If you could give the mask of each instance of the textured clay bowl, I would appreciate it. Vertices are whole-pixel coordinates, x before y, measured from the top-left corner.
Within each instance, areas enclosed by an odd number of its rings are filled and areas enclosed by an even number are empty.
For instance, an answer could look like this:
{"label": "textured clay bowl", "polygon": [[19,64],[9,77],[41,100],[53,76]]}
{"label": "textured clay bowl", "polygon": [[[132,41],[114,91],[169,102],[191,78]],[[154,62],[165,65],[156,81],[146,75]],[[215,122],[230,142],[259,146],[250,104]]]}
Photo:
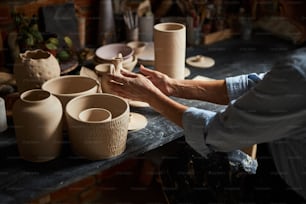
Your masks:
{"label": "textured clay bowl", "polygon": [[89,77],[85,76],[75,75],[65,75],[67,76],[62,76],[48,80],[42,85],[42,89],[48,91],[57,97],[58,97],[62,104],[64,109],[69,100],[70,100],[75,97],[82,95],[88,94],[95,93],[99,92],[100,88],[100,85],[98,81]]}
{"label": "textured clay bowl", "polygon": [[134,52],[133,48],[130,47],[123,43],[115,43],[111,44],[108,44],[98,48],[95,53],[98,59],[102,60],[103,61],[110,61],[117,57],[119,53],[121,53],[123,57],[124,60],[128,59],[130,57],[134,54]]}
{"label": "textured clay bowl", "polygon": [[[77,155],[92,160],[97,160],[111,158],[120,155],[125,150],[128,131],[130,109],[126,100],[118,96],[104,93],[98,93],[96,94],[92,94],[80,96],[70,100],[66,106],[65,114],[68,127],[68,133],[72,148]],[[110,121],[105,121],[92,123],[80,120],[79,115],[81,112],[90,108],[100,108],[105,109],[111,112],[112,118]]]}

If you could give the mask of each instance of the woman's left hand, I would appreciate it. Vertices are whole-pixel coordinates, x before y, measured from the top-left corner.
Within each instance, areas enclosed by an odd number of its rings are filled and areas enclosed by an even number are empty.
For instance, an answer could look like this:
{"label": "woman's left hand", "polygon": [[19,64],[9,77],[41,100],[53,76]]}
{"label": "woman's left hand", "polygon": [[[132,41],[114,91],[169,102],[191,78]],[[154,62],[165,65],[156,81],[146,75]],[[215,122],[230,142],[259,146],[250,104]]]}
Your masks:
{"label": "woman's left hand", "polygon": [[110,85],[112,91],[125,98],[128,98],[132,100],[136,100],[145,102],[150,103],[150,98],[154,97],[154,95],[158,95],[163,94],[147,77],[141,74],[134,73],[126,70],[121,70],[121,75],[117,75],[111,74],[108,75],[109,79],[109,87]]}

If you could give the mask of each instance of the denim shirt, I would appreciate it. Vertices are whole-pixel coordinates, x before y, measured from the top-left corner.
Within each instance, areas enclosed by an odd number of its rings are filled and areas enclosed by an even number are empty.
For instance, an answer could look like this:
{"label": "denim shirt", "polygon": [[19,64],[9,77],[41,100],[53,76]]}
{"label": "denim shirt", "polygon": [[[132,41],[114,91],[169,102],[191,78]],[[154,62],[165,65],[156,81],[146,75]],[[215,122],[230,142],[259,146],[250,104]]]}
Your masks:
{"label": "denim shirt", "polygon": [[224,111],[216,112],[190,107],[184,112],[182,120],[186,142],[205,158],[211,151],[231,152],[235,150],[250,146],[254,144],[268,143],[270,149],[277,169],[279,173],[292,188],[306,199],[306,49],[304,48],[284,57],[276,63],[269,72],[261,74],[254,73],[226,78],[227,91],[231,101]]}

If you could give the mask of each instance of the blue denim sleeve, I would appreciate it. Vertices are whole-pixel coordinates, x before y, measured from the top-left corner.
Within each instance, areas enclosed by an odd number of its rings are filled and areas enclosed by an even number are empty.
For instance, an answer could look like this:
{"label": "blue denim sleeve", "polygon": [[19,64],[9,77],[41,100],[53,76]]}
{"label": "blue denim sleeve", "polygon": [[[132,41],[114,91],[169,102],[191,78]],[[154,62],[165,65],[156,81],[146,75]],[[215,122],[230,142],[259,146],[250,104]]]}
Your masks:
{"label": "blue denim sleeve", "polygon": [[250,73],[252,74],[248,74],[231,77],[226,78],[226,83],[228,95],[230,100],[234,100],[236,99],[243,94],[253,87],[259,82],[260,82],[266,73],[257,74],[255,73]]}
{"label": "blue denim sleeve", "polygon": [[216,113],[211,111],[191,107],[187,109],[183,115],[183,119],[182,119],[186,142],[194,149],[203,156],[206,157],[211,151],[207,145],[206,146],[205,137],[206,129],[210,121],[215,115]]}
{"label": "blue denim sleeve", "polygon": [[[206,157],[212,150],[206,144],[205,138],[205,134],[207,134],[207,129],[210,122],[216,115],[216,113],[211,111],[190,107],[192,108],[187,109],[183,115],[183,125],[185,133],[186,142],[193,148],[203,156]],[[264,74],[259,74],[251,73],[251,74],[235,76],[236,77],[230,77],[226,78],[226,82],[229,96],[231,100],[237,98],[256,84],[263,78]]]}

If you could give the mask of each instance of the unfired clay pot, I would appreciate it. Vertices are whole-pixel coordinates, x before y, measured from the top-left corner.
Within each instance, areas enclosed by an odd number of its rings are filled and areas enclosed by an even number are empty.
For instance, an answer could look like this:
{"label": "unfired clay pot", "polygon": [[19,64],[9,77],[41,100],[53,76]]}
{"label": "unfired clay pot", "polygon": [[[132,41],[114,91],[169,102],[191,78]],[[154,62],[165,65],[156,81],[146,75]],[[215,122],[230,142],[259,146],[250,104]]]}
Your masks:
{"label": "unfired clay pot", "polygon": [[53,78],[60,76],[61,71],[60,66],[56,58],[49,52],[38,49],[36,50],[29,50],[25,52],[20,54],[19,57],[14,65],[14,75],[16,79],[17,87],[19,92],[22,92],[31,89],[41,88],[41,85],[46,81]]}
{"label": "unfired clay pot", "polygon": [[183,24],[175,23],[159,23],[154,26],[154,50],[155,60],[154,65],[155,69],[161,72],[166,74],[171,77],[177,79],[184,79],[186,47],[186,29]]}
{"label": "unfired clay pot", "polygon": [[[76,154],[80,155],[82,157],[92,160],[99,160],[114,157],[121,154],[125,150],[128,131],[129,119],[129,112],[130,114],[129,106],[125,99],[111,94],[103,93],[98,93],[96,94],[92,94],[79,96],[69,101],[66,107],[66,117],[68,128],[68,134],[71,145]],[[110,121],[90,122],[83,121],[79,118],[80,112],[91,108],[100,108],[105,109],[111,112],[112,118]]]}
{"label": "unfired clay pot", "polygon": [[49,92],[38,89],[32,89],[22,93],[20,97],[15,103],[13,107],[13,119],[15,128],[17,143],[20,155],[23,159],[34,162],[45,162],[53,159],[59,155],[62,143],[62,124],[61,122],[63,113],[61,104],[59,100]]}
{"label": "unfired clay pot", "polygon": [[67,75],[65,76],[61,76],[47,81],[42,85],[42,89],[48,91],[60,99],[64,109],[69,100],[70,100],[75,97],[82,95],[101,92],[100,91],[100,85],[99,81],[96,80],[86,76],[74,75]]}
{"label": "unfired clay pot", "polygon": [[[100,86],[100,82],[94,79],[87,76],[73,75],[67,75],[65,76],[61,76],[47,81],[42,85],[42,89],[48,91],[58,98],[61,102],[63,109],[63,113],[65,110],[66,104],[72,99],[75,97],[88,94],[96,93],[100,92],[101,88]],[[65,117],[63,117],[63,129],[66,130],[67,128]]]}

